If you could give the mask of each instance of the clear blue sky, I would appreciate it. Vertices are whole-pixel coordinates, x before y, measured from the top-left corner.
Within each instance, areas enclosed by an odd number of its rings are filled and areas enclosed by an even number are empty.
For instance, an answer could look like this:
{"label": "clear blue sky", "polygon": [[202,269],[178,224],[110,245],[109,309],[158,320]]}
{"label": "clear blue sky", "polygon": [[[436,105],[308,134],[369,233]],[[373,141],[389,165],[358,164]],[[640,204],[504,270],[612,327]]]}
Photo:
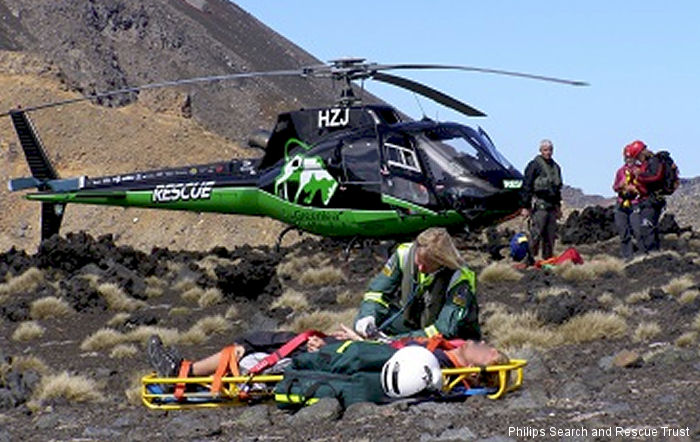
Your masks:
{"label": "clear blue sky", "polygon": [[[441,63],[503,69],[587,81],[592,86],[578,87],[477,73],[399,71],[393,73],[426,83],[489,114],[486,118],[467,118],[422,98],[417,98],[428,117],[484,127],[500,150],[521,171],[536,152],[540,138],[551,138],[555,146],[555,157],[563,169],[565,182],[589,193],[610,195],[613,174],[622,162],[622,147],[637,138],[646,142],[652,150],[670,150],[684,177],[700,176],[700,2],[691,0],[664,2],[638,1],[531,1],[361,0],[338,2],[303,0],[284,1],[246,0],[235,2],[262,22],[323,61],[349,56],[362,57],[378,63]],[[368,81],[366,88],[411,116],[419,119],[423,114],[413,94],[391,86]]]}

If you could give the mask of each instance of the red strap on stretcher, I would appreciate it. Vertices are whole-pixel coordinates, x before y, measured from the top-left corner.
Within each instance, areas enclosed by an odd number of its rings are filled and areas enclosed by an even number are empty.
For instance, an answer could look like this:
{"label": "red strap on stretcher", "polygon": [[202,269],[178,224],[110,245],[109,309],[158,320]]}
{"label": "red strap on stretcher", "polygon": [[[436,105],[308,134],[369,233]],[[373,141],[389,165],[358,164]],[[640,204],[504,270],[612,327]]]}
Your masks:
{"label": "red strap on stretcher", "polygon": [[218,365],[213,377],[212,384],[210,390],[212,394],[217,394],[221,391],[222,383],[222,378],[226,373],[230,371],[234,377],[240,375],[238,368],[238,364],[235,345],[224,348],[221,352]]}
{"label": "red strap on stretcher", "polygon": [[293,338],[277,350],[266,357],[250,369],[249,374],[257,374],[269,367],[273,366],[282,359],[286,357],[302,344],[306,342],[310,336],[314,336],[325,337],[326,335],[321,332],[314,330],[308,330],[301,333]]}
{"label": "red strap on stretcher", "polygon": [[[178,377],[181,378],[187,378],[192,364],[192,361],[187,360],[183,360],[180,366]],[[179,401],[184,397],[185,387],[186,389],[186,383],[177,383],[175,388],[174,395],[175,399]]]}

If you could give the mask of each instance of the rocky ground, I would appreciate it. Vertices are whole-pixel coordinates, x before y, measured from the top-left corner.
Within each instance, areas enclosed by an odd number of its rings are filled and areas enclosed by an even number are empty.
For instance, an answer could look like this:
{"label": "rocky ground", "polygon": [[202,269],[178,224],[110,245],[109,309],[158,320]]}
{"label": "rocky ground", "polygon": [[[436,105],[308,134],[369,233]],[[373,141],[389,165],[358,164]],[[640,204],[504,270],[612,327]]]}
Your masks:
{"label": "rocky ground", "polygon": [[[111,237],[94,238],[80,233],[50,240],[34,254],[12,249],[1,255],[0,270],[6,282],[0,285],[1,376],[0,381],[0,440],[147,440],[174,439],[259,440],[526,440],[543,430],[545,440],[598,440],[630,440],[624,431],[659,432],[647,440],[695,440],[700,434],[695,417],[700,407],[700,348],[697,341],[700,330],[700,234],[689,230],[665,234],[662,253],[624,263],[616,258],[617,239],[591,240],[580,232],[591,231],[591,213],[568,218],[566,230],[574,237],[587,263],[553,270],[515,270],[508,259],[496,261],[495,245],[504,242],[512,232],[505,231],[459,239],[459,248],[480,276],[479,299],[486,338],[514,356],[528,359],[523,389],[497,401],[475,397],[461,403],[412,403],[403,401],[383,406],[361,403],[342,411],[336,401],[324,400],[293,415],[279,410],[272,404],[202,411],[161,412],[148,410],[138,402],[137,379],[149,371],[143,352],[143,341],[155,330],[193,359],[213,352],[246,330],[325,328],[338,321],[348,322],[371,275],[380,268],[390,244],[368,243],[348,250],[329,240],[306,239],[278,252],[268,247],[215,248],[204,252],[155,249],[148,253],[115,244]],[[593,431],[611,429],[612,437],[594,438]]]}

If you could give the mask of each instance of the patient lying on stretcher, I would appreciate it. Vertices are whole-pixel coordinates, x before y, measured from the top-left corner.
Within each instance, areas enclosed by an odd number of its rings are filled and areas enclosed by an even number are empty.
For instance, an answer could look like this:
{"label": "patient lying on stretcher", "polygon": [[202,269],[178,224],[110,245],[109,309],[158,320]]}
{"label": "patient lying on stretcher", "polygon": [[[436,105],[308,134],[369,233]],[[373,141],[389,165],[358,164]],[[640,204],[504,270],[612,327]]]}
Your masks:
{"label": "patient lying on stretcher", "polygon": [[[412,345],[417,345],[430,348],[442,368],[479,367],[509,363],[508,357],[495,348],[481,341],[441,341],[437,348],[431,348],[436,341],[408,338],[377,345],[389,345],[396,349]],[[214,374],[221,361],[223,350],[196,361],[192,362],[187,373],[181,373],[182,358],[176,349],[164,346],[160,338],[156,334],[148,339],[147,354],[149,364],[162,377],[177,377],[208,376]],[[241,374],[245,374],[269,354],[274,352],[298,335],[291,332],[257,332],[242,336],[236,340],[233,349]],[[281,373],[295,355],[305,352],[315,352],[328,343],[349,340],[363,340],[354,331],[341,325],[341,329],[328,335],[312,334],[306,338],[306,342],[278,360],[275,364],[265,370],[265,374]],[[491,386],[498,381],[494,373],[474,373],[467,380],[471,386]]]}

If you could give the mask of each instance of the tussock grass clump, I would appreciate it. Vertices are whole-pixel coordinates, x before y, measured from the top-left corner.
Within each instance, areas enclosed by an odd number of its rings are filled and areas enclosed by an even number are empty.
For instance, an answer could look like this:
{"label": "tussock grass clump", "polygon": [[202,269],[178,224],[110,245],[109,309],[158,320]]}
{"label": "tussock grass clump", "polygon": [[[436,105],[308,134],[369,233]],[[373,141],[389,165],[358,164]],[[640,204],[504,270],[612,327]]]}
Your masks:
{"label": "tussock grass clump", "polygon": [[92,402],[99,401],[102,396],[95,381],[86,377],[78,375],[71,375],[66,371],[55,375],[44,376],[41,381],[34,396],[36,400],[43,401],[50,399],[63,398],[70,402]]}
{"label": "tussock grass clump", "polygon": [[113,283],[103,283],[98,286],[97,290],[105,299],[110,309],[121,312],[132,312],[146,305],[144,301],[137,300],[127,295],[120,287]]}
{"label": "tussock grass clump", "polygon": [[115,359],[123,359],[132,357],[137,355],[139,351],[135,345],[131,344],[119,344],[112,349],[110,353],[110,358]]}
{"label": "tussock grass clump", "polygon": [[100,278],[98,275],[90,273],[85,273],[87,274],[81,274],[79,277],[84,280],[88,282],[90,287],[96,289],[100,284]]}
{"label": "tussock grass clump", "polygon": [[240,316],[240,312],[237,305],[231,305],[227,310],[223,316],[227,319],[235,319],[239,317]]}
{"label": "tussock grass clump", "polygon": [[21,372],[31,370],[43,375],[49,374],[50,370],[46,363],[38,357],[34,356],[18,356],[12,358],[11,363],[3,363],[0,367],[0,377],[3,377],[12,370],[15,370]]}
{"label": "tussock grass clump", "polygon": [[658,335],[661,331],[661,327],[655,322],[641,322],[637,327],[632,335],[633,341],[638,342],[647,341],[653,338]]}
{"label": "tussock grass clump", "polygon": [[196,262],[197,265],[211,278],[215,280],[218,279],[216,274],[215,269],[220,266],[228,266],[235,265],[238,260],[234,261],[214,255],[208,255]]}
{"label": "tussock grass clump", "polygon": [[187,331],[179,334],[177,340],[178,343],[184,345],[198,345],[206,342],[209,336],[200,329],[192,327]]}
{"label": "tussock grass clump", "polygon": [[618,338],[623,336],[627,329],[627,324],[625,319],[614,313],[607,313],[599,311],[591,311],[579,316],[575,316],[559,327],[564,343],[582,343],[604,338]]}
{"label": "tussock grass clump", "polygon": [[141,395],[142,386],[141,379],[144,373],[138,372],[133,372],[129,377],[128,387],[124,392],[127,399],[128,403],[134,406],[143,406]]}
{"label": "tussock grass clump", "polygon": [[535,298],[539,301],[541,301],[548,297],[555,297],[570,291],[567,287],[557,286],[551,286],[553,287],[548,287],[538,290],[535,294]]}
{"label": "tussock grass clump", "polygon": [[15,341],[19,341],[24,342],[36,339],[42,337],[46,329],[40,325],[35,321],[25,321],[20,323],[13,333],[11,338]]}
{"label": "tussock grass clump", "polygon": [[221,303],[223,300],[223,296],[221,292],[218,288],[210,288],[205,290],[197,302],[200,307],[203,308],[209,307]]}
{"label": "tussock grass clump", "polygon": [[144,294],[148,299],[152,299],[157,298],[163,296],[164,293],[164,289],[160,287],[150,286],[146,286],[145,291],[144,289]]}
{"label": "tussock grass clump", "polygon": [[317,310],[313,312],[297,317],[288,328],[295,332],[301,332],[306,330],[313,329],[325,332],[330,332],[336,330],[341,323],[351,328],[354,322],[354,318],[357,313],[357,308],[350,308],[338,312],[324,311]]}
{"label": "tussock grass clump", "polygon": [[180,336],[178,329],[153,326],[140,326],[129,332],[126,336],[125,342],[132,342],[145,344],[148,338],[152,335],[159,335],[165,345],[170,345],[177,344]]}
{"label": "tussock grass clump", "polygon": [[494,341],[497,346],[503,348],[507,347],[512,348],[531,347],[543,349],[554,347],[558,344],[559,338],[555,332],[549,328],[542,325],[535,313],[528,311],[516,314],[508,313],[503,307],[496,307],[494,313],[485,321],[483,329]]}
{"label": "tussock grass clump", "polygon": [[109,321],[107,321],[106,325],[110,327],[116,327],[121,325],[125,323],[130,316],[130,313],[121,312],[120,313],[116,313]]}
{"label": "tussock grass clump", "polygon": [[193,279],[189,278],[183,278],[174,284],[172,288],[176,291],[184,293],[191,289],[195,288],[199,288],[198,287],[196,283]]}
{"label": "tussock grass clump", "polygon": [[305,294],[291,289],[287,290],[270,305],[271,309],[280,308],[291,308],[293,311],[298,312],[307,311],[309,308],[309,303]]}
{"label": "tussock grass clump", "polygon": [[323,262],[322,254],[316,254],[316,255],[300,257],[296,256],[292,256],[287,260],[279,264],[277,268],[277,275],[282,278],[287,278],[295,280],[307,269],[320,266]]}
{"label": "tussock grass clump", "polygon": [[84,339],[79,348],[84,351],[95,351],[113,347],[116,345],[123,343],[127,340],[126,336],[117,330],[109,328],[103,328],[96,331],[96,332]]}
{"label": "tussock grass clump", "polygon": [[567,281],[586,281],[594,279],[604,275],[611,274],[619,275],[623,274],[625,266],[623,261],[617,258],[606,255],[599,255],[580,265],[576,265],[570,262],[565,263],[559,266],[554,266],[554,272]]}
{"label": "tussock grass clump", "polygon": [[325,266],[320,268],[311,268],[307,269],[301,273],[298,278],[298,282],[303,285],[315,287],[315,286],[330,285],[338,284],[346,280],[345,276],[341,269],[331,266]]}
{"label": "tussock grass clump", "polygon": [[144,279],[146,286],[144,293],[147,298],[150,299],[160,297],[163,295],[167,286],[167,282],[162,279],[155,276],[150,276]]}
{"label": "tussock grass clump", "polygon": [[192,312],[192,308],[181,306],[177,306],[179,307],[174,307],[169,310],[168,315],[171,316],[184,316],[188,315]]}
{"label": "tussock grass clump", "polygon": [[523,277],[522,273],[515,269],[508,263],[495,262],[485,267],[479,274],[478,278],[480,282],[494,284],[504,282],[518,281]]}
{"label": "tussock grass clump", "polygon": [[362,292],[358,292],[349,290],[345,290],[337,295],[336,299],[336,303],[343,306],[359,306],[362,300],[364,295]]}
{"label": "tussock grass clump", "polygon": [[698,336],[697,332],[690,331],[692,332],[687,332],[679,336],[674,342],[676,346],[681,347],[688,347],[692,345],[697,342]]}
{"label": "tussock grass clump", "polygon": [[628,318],[633,314],[632,309],[628,306],[624,304],[619,304],[615,306],[612,309],[614,313],[615,313],[622,317],[627,318]]}
{"label": "tussock grass clump", "polygon": [[687,274],[679,277],[674,278],[665,285],[661,287],[663,291],[675,297],[679,296],[685,291],[695,285],[694,279],[691,275]]}
{"label": "tussock grass clump", "polygon": [[679,303],[683,304],[687,304],[691,303],[700,296],[700,290],[692,289],[694,290],[687,290],[682,293],[678,299]]}
{"label": "tussock grass clump", "polygon": [[635,304],[641,302],[649,301],[651,299],[648,290],[640,291],[634,292],[626,296],[625,301],[628,304]]}
{"label": "tussock grass clump", "polygon": [[13,296],[33,292],[45,279],[42,271],[35,267],[31,267],[21,274],[11,278],[5,283],[0,284],[0,296]]}
{"label": "tussock grass clump", "polygon": [[33,301],[30,306],[30,315],[32,319],[40,319],[64,317],[75,312],[65,300],[53,296],[49,296]]}
{"label": "tussock grass clump", "polygon": [[605,292],[598,297],[597,300],[601,305],[609,307],[615,304],[615,299],[611,293],[609,292]]}
{"label": "tussock grass clump", "polygon": [[700,313],[698,313],[695,317],[693,321],[691,326],[693,330],[700,331]]}
{"label": "tussock grass clump", "polygon": [[181,299],[186,302],[194,304],[198,304],[200,299],[201,299],[205,292],[202,288],[196,286],[192,287],[181,293]]}
{"label": "tussock grass clump", "polygon": [[220,315],[215,315],[202,318],[193,325],[191,329],[198,329],[207,335],[214,334],[222,334],[230,330],[231,326],[230,322]]}

